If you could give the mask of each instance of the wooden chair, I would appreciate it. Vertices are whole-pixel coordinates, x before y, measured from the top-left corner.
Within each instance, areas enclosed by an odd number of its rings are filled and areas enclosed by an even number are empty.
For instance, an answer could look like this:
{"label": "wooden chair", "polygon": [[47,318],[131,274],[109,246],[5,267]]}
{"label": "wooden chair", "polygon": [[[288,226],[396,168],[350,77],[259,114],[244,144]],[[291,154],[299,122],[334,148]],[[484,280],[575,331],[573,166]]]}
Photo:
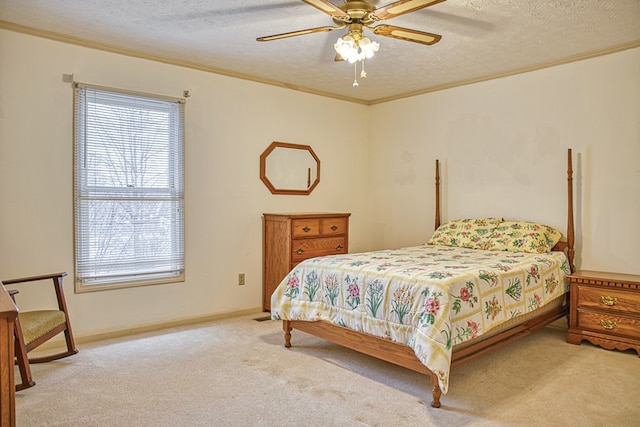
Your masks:
{"label": "wooden chair", "polygon": [[[1,281],[5,286],[51,279],[53,283],[56,295],[58,308],[49,310],[19,311],[14,327],[16,363],[20,369],[21,383],[16,385],[16,390],[22,390],[34,386],[29,363],[42,363],[66,357],[78,353],[74,341],[63,291],[63,278],[67,273],[59,273]],[[62,352],[29,359],[27,353],[54,337],[64,332],[66,343],[66,350]],[[14,296],[20,291],[16,289],[8,289],[9,294],[18,307]]]}

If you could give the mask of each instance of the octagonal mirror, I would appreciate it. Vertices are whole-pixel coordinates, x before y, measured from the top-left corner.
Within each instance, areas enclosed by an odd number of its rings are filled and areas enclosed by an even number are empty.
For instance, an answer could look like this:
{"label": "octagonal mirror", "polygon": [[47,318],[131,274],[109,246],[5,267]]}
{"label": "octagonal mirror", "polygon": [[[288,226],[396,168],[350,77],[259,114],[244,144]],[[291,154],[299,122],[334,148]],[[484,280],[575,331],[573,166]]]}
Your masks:
{"label": "octagonal mirror", "polygon": [[274,194],[308,195],[318,185],[320,178],[320,161],[310,146],[278,142],[274,142],[260,155],[260,178],[269,190]]}

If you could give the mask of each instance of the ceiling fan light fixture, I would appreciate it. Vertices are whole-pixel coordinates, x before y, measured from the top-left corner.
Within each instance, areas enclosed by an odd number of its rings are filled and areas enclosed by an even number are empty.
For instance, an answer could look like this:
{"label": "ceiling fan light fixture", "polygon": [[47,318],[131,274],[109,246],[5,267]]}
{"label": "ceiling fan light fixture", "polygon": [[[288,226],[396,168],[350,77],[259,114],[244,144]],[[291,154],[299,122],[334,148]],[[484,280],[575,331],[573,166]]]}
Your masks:
{"label": "ceiling fan light fixture", "polygon": [[366,78],[367,76],[364,66],[365,59],[369,59],[373,57],[375,53],[379,50],[379,43],[371,40],[363,35],[360,28],[355,30],[352,29],[347,35],[339,38],[334,45],[334,47],[338,57],[354,65],[354,78],[353,87],[355,88],[359,86],[357,79],[357,63],[361,61],[362,67],[360,77]]}
{"label": "ceiling fan light fixture", "polygon": [[379,43],[372,41],[367,37],[354,37],[350,33],[338,39],[334,45],[335,51],[344,59],[352,63],[366,59],[372,58],[379,49]]}

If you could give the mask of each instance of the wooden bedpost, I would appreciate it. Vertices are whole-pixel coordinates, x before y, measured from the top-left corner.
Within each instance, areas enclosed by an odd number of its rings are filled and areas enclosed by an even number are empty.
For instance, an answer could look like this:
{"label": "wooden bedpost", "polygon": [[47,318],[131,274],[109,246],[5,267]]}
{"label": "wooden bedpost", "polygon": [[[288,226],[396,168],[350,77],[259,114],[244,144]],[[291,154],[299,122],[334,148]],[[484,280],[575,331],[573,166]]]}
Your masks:
{"label": "wooden bedpost", "polygon": [[432,386],[432,396],[433,400],[432,401],[431,406],[435,408],[440,408],[441,406],[440,400],[442,392],[439,386],[437,377],[435,373],[431,373],[430,377],[430,381]]}
{"label": "wooden bedpost", "polygon": [[434,230],[437,230],[440,225],[440,184],[439,165],[439,161],[437,158],[435,161],[435,226]]}
{"label": "wooden bedpost", "polygon": [[568,148],[568,168],[567,170],[568,182],[567,204],[568,208],[567,229],[567,256],[569,261],[571,272],[575,272],[574,255],[575,257],[574,242],[575,238],[574,223],[573,198],[573,180],[572,157],[572,149]]}
{"label": "wooden bedpost", "polygon": [[288,320],[283,320],[283,329],[285,336],[285,347],[290,349],[291,345],[291,330],[292,332],[291,322]]}

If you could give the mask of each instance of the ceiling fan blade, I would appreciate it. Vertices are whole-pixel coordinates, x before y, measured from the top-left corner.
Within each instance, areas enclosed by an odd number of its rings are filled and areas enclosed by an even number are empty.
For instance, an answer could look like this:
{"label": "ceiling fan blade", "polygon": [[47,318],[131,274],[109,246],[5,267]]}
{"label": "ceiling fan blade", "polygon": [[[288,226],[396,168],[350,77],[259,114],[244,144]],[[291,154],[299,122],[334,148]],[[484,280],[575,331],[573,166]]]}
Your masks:
{"label": "ceiling fan blade", "polygon": [[383,20],[395,17],[427,7],[446,1],[444,0],[400,0],[377,9],[370,13],[369,17],[374,20]]}
{"label": "ceiling fan blade", "polygon": [[374,34],[394,38],[418,43],[428,45],[432,45],[436,43],[441,39],[440,35],[409,29],[399,27],[390,25],[380,25],[373,27],[367,27],[372,30]]}
{"label": "ceiling fan blade", "polygon": [[346,27],[346,25],[334,27],[332,26],[325,26],[296,31],[279,34],[261,37],[259,37],[255,40],[260,41],[268,41],[280,39],[297,36],[315,33],[320,32],[326,32],[344,28]]}
{"label": "ceiling fan blade", "polygon": [[344,11],[336,6],[332,3],[327,0],[301,0],[304,2],[312,6],[329,15],[333,18],[342,21],[348,21],[352,18]]}

